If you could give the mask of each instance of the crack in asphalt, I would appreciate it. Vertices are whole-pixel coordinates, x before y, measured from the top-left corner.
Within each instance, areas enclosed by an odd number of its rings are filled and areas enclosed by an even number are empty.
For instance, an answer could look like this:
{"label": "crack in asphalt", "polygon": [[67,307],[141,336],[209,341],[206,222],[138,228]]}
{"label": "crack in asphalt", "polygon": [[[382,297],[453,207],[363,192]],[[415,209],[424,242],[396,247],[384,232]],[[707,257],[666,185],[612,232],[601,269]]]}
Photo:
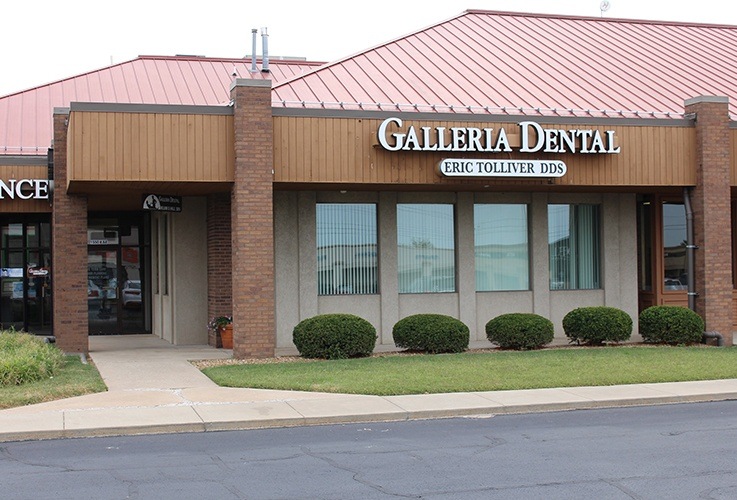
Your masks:
{"label": "crack in asphalt", "polygon": [[332,467],[341,470],[352,473],[353,475],[353,480],[363,485],[387,495],[403,498],[422,498],[422,495],[412,495],[393,492],[378,484],[372,482],[361,477],[362,473],[349,467],[342,465],[330,458],[311,451],[309,448],[302,446],[301,448],[304,454],[318,460],[326,463]]}
{"label": "crack in asphalt", "polygon": [[[29,461],[25,461],[12,455],[12,452],[6,447],[0,447],[0,462],[5,461],[16,462],[27,466],[44,468],[47,469],[52,469],[59,472],[74,472],[79,470],[62,466],[46,464]],[[21,474],[34,474],[32,473],[18,473]]]}
{"label": "crack in asphalt", "polygon": [[602,478],[602,481],[619,490],[630,498],[634,500],[642,500],[646,497],[643,497],[632,490],[621,484],[617,480],[607,479]]}
{"label": "crack in asphalt", "polygon": [[[726,487],[720,487],[712,488],[705,490],[699,494],[698,498],[706,500],[717,500],[725,498],[735,498],[737,495],[737,486],[728,486]],[[714,493],[720,493],[719,496],[713,496]]]}

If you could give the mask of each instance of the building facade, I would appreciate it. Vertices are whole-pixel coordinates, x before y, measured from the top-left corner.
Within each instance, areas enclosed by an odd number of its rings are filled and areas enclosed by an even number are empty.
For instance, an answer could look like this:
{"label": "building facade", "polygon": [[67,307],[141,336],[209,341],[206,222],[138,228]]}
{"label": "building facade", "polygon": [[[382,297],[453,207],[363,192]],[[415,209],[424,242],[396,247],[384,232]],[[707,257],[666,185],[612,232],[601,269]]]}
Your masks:
{"label": "building facade", "polygon": [[[473,343],[484,344],[486,321],[506,312],[534,312],[552,320],[563,343],[562,317],[577,306],[606,305],[623,309],[635,320],[642,309],[653,304],[691,305],[731,346],[735,317],[732,191],[737,184],[737,131],[730,111],[737,92],[709,56],[718,52],[724,66],[737,57],[737,28],[468,11],[455,18],[333,64],[273,60],[270,72],[251,73],[245,60],[138,59],[131,67],[161,64],[200,68],[123,101],[93,92],[54,105],[49,151],[43,147],[42,121],[17,114],[23,99],[54,91],[53,85],[0,98],[0,112],[12,126],[0,134],[0,216],[3,220],[0,323],[55,337],[64,350],[87,352],[89,334],[151,333],[176,344],[218,343],[205,327],[209,317],[233,314],[235,357],[261,357],[294,352],[291,331],[300,320],[328,312],[349,312],[366,318],[377,328],[379,349],[392,349],[392,325],[412,313],[437,312],[457,317],[470,327]],[[206,66],[218,77],[212,95],[172,104],[177,85],[201,88]],[[543,53],[526,38],[507,35],[537,29],[558,52]],[[661,46],[658,36],[684,46],[677,61]],[[601,35],[620,53],[601,54]],[[38,131],[14,138],[12,129]],[[701,64],[703,74],[686,73]],[[668,64],[667,72],[647,65]],[[35,147],[22,146],[32,136]]]}

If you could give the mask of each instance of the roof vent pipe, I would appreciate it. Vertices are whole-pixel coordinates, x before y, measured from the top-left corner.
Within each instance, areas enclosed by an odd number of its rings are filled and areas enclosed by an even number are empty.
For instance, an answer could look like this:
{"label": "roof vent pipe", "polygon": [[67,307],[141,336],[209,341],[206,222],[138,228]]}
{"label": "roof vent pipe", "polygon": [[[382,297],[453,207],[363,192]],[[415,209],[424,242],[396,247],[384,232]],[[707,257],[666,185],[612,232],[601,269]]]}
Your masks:
{"label": "roof vent pipe", "polygon": [[262,61],[262,67],[261,72],[269,72],[268,46],[268,37],[267,28],[263,27],[261,30],[262,40],[262,48],[263,52]]}
{"label": "roof vent pipe", "polygon": [[256,59],[257,55],[257,34],[258,30],[256,28],[252,28],[252,50],[251,67],[250,72],[254,73],[258,72]]}

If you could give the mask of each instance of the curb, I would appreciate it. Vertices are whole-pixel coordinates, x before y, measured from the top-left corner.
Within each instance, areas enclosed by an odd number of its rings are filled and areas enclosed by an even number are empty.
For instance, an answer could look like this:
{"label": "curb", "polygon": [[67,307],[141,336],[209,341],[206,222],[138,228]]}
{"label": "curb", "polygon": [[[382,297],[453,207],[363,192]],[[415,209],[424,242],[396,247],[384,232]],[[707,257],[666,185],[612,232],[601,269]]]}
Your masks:
{"label": "curb", "polygon": [[717,394],[701,394],[685,396],[671,396],[580,401],[575,402],[528,404],[466,408],[409,411],[402,409],[387,412],[337,415],[318,417],[284,418],[223,421],[165,424],[153,424],[137,426],[88,428],[10,432],[0,432],[0,442],[99,437],[128,436],[181,433],[193,433],[280,428],[307,426],[353,424],[375,422],[391,422],[451,418],[488,418],[500,415],[525,414],[549,412],[660,405],[737,400],[737,391]]}

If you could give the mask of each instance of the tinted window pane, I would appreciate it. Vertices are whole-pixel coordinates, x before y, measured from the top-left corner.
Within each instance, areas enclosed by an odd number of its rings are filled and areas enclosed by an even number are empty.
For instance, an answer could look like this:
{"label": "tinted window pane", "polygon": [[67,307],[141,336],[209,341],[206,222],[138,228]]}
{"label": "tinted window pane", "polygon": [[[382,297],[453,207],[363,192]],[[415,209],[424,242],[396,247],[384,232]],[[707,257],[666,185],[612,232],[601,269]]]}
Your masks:
{"label": "tinted window pane", "polygon": [[548,226],[550,273],[550,290],[598,289],[600,285],[600,207],[596,205],[548,205]]}
{"label": "tinted window pane", "polygon": [[527,215],[527,206],[523,204],[480,204],[474,206],[475,261],[476,279],[476,291],[529,290],[529,253]]}
{"label": "tinted window pane", "polygon": [[663,230],[664,252],[664,291],[686,290],[687,288],[686,224],[685,205],[681,203],[663,203]]}
{"label": "tinted window pane", "polygon": [[377,294],[377,238],[376,205],[372,204],[317,204],[316,218],[317,236],[317,259],[318,295],[349,294]]}
{"label": "tinted window pane", "polygon": [[455,275],[454,210],[454,206],[449,204],[397,204],[398,273],[399,293],[453,292],[456,290]]}

